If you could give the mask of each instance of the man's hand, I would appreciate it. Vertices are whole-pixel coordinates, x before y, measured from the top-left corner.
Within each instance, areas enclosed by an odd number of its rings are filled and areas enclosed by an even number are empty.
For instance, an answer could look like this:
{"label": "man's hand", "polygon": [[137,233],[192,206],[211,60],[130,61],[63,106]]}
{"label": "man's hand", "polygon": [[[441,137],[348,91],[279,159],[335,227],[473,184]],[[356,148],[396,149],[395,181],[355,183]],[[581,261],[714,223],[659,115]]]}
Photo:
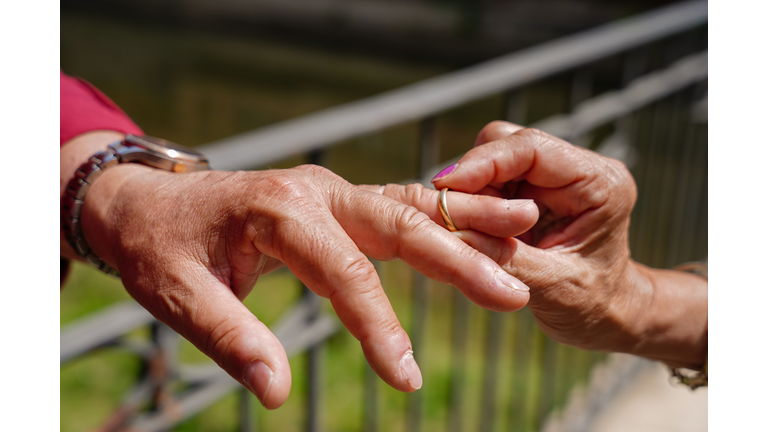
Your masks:
{"label": "man's hand", "polygon": [[[89,190],[82,213],[84,236],[95,253],[120,272],[125,287],[140,304],[191,342],[255,394],[266,408],[278,408],[287,398],[292,380],[285,351],[273,334],[240,301],[247,296],[261,274],[284,264],[316,294],[329,299],[345,327],[360,341],[367,360],[383,380],[400,391],[415,391],[423,382],[407,335],[401,326],[366,255],[379,260],[403,259],[417,270],[438,281],[454,285],[476,303],[495,310],[510,311],[523,307],[529,299],[527,287],[489,258],[470,247],[430,220],[430,216],[380,193],[386,189],[410,204],[425,205],[423,188],[393,188],[355,187],[322,167],[311,166],[256,172],[205,172],[175,174],[135,164],[122,164],[107,170]],[[469,207],[487,216],[459,221],[503,236],[516,235],[530,227],[536,220],[535,208],[529,205],[511,212],[503,199],[457,195],[452,205],[459,213],[470,214]],[[121,137],[107,131],[83,135],[62,147],[62,186],[81,162]],[[516,213],[518,222],[494,224]],[[73,256],[73,251],[63,242],[62,255]]]}

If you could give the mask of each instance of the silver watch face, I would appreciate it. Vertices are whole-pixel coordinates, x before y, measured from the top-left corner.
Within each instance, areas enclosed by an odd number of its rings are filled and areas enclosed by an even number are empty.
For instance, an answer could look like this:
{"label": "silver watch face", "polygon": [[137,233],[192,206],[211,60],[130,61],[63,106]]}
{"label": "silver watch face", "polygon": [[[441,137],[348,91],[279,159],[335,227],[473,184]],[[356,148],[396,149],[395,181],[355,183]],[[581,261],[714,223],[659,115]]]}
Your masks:
{"label": "silver watch face", "polygon": [[147,136],[126,135],[124,142],[125,148],[120,153],[121,159],[130,162],[138,162],[158,168],[176,172],[188,172],[209,169],[208,160],[203,154],[193,149],[163,139]]}
{"label": "silver watch face", "polygon": [[205,156],[201,153],[195,150],[170,141],[159,138],[148,136],[139,137],[134,135],[127,135],[125,140],[133,144],[136,144],[151,150],[161,153],[166,154],[171,157],[178,157],[172,152],[168,151],[172,150],[183,155],[205,159]]}

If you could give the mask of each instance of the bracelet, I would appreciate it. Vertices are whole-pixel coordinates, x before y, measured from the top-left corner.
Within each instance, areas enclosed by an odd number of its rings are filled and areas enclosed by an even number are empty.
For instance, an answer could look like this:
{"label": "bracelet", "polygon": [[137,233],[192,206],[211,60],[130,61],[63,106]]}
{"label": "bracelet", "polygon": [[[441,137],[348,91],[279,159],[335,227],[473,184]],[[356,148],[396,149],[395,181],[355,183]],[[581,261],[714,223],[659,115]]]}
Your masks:
{"label": "bracelet", "polygon": [[119,277],[119,272],[107,264],[91,250],[85,239],[80,219],[85,197],[90,188],[106,169],[118,164],[119,160],[113,146],[120,145],[119,142],[109,146],[108,150],[100,152],[91,157],[88,161],[79,167],[74,176],[67,185],[61,205],[61,212],[62,226],[66,239],[77,253],[105,273]]}
{"label": "bracelet", "polygon": [[[671,379],[678,383],[689,387],[693,390],[700,387],[704,387],[708,386],[708,355],[702,370],[691,372],[683,372],[684,369],[691,370],[686,368],[670,367]],[[673,270],[686,272],[700,276],[708,280],[708,262],[691,262],[676,266]]]}
{"label": "bracelet", "polygon": [[683,370],[684,368],[670,367],[671,379],[676,381],[678,383],[690,387],[692,391],[699,387],[708,387],[708,357],[701,371],[696,371],[693,373],[688,372],[684,374]]}

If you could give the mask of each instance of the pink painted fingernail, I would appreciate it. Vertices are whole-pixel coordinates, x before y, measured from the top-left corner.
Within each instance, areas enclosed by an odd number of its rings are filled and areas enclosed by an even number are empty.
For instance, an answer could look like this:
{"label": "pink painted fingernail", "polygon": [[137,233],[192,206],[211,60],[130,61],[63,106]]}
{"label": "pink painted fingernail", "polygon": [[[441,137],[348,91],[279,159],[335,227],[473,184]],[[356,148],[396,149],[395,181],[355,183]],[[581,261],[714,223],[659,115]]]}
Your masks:
{"label": "pink painted fingernail", "polygon": [[512,276],[505,272],[499,272],[497,275],[498,280],[504,285],[514,290],[525,291],[531,290],[524,284],[516,278]]}
{"label": "pink painted fingernail", "polygon": [[458,166],[458,162],[445,168],[436,175],[431,181],[434,182],[436,181],[444,178],[451,174],[456,168]]}
{"label": "pink painted fingernail", "polygon": [[406,379],[412,387],[416,390],[420,389],[422,387],[423,381],[420,370],[413,356],[413,350],[408,350],[403,356],[400,361],[400,368]]}
{"label": "pink painted fingernail", "polygon": [[252,393],[254,393],[263,405],[266,397],[270,388],[274,373],[263,361],[258,360],[251,363],[245,370],[243,379]]}

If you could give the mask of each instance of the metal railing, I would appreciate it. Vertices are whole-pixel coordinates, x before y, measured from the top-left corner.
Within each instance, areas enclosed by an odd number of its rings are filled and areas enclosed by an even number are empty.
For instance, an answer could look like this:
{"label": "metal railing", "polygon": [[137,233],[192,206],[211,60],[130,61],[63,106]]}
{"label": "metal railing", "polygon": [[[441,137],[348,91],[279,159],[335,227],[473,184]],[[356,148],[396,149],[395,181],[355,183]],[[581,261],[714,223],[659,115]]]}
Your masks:
{"label": "metal railing", "polygon": [[[570,77],[570,111],[535,122],[531,125],[626,162],[638,183],[639,195],[629,236],[634,259],[660,268],[706,256],[706,121],[701,122],[701,102],[706,96],[707,62],[706,41],[707,1],[692,1],[679,4],[505,56],[492,61],[360,101],[336,107],[213,143],[199,149],[208,155],[214,168],[232,170],[263,166],[294,155],[308,153],[310,162],[322,164],[325,149],[340,141],[377,132],[407,122],[420,121],[418,179],[394,181],[427,183],[440,167],[438,117],[446,111],[490,95],[503,94],[505,103],[498,117],[529,125],[527,89],[551,76]],[[456,291],[451,300],[450,371],[438,421],[425,411],[435,411],[435,402],[424,399],[429,379],[428,327],[434,318],[432,282],[415,272],[409,333],[425,377],[425,389],[409,394],[403,428],[412,432],[436,425],[448,431],[538,430],[547,414],[564,403],[570,389],[586,379],[591,366],[604,355],[584,352],[556,343],[542,334],[527,309],[510,315],[479,310]],[[160,431],[168,429],[231,392],[241,390],[241,431],[256,428],[250,411],[249,394],[217,366],[180,366],[175,359],[177,336],[134,303],[118,305],[61,329],[61,364],[103,347],[121,348],[143,358],[145,374],[102,430]],[[271,327],[290,355],[308,353],[308,385],[306,391],[306,431],[323,430],[322,343],[339,328],[334,319],[320,312],[320,299],[307,290],[302,300]],[[364,378],[363,430],[390,430],[382,413],[379,380],[369,367]],[[608,60],[619,62],[620,85],[591,98],[597,62]],[[480,365],[467,349],[469,340],[484,339]],[[153,330],[148,341],[125,338],[129,332],[148,325]],[[467,392],[469,372],[482,375],[479,391]],[[485,325],[479,332],[469,333],[473,317],[482,316]],[[173,381],[186,383],[185,391],[173,392]],[[388,264],[376,262],[381,271]]]}

